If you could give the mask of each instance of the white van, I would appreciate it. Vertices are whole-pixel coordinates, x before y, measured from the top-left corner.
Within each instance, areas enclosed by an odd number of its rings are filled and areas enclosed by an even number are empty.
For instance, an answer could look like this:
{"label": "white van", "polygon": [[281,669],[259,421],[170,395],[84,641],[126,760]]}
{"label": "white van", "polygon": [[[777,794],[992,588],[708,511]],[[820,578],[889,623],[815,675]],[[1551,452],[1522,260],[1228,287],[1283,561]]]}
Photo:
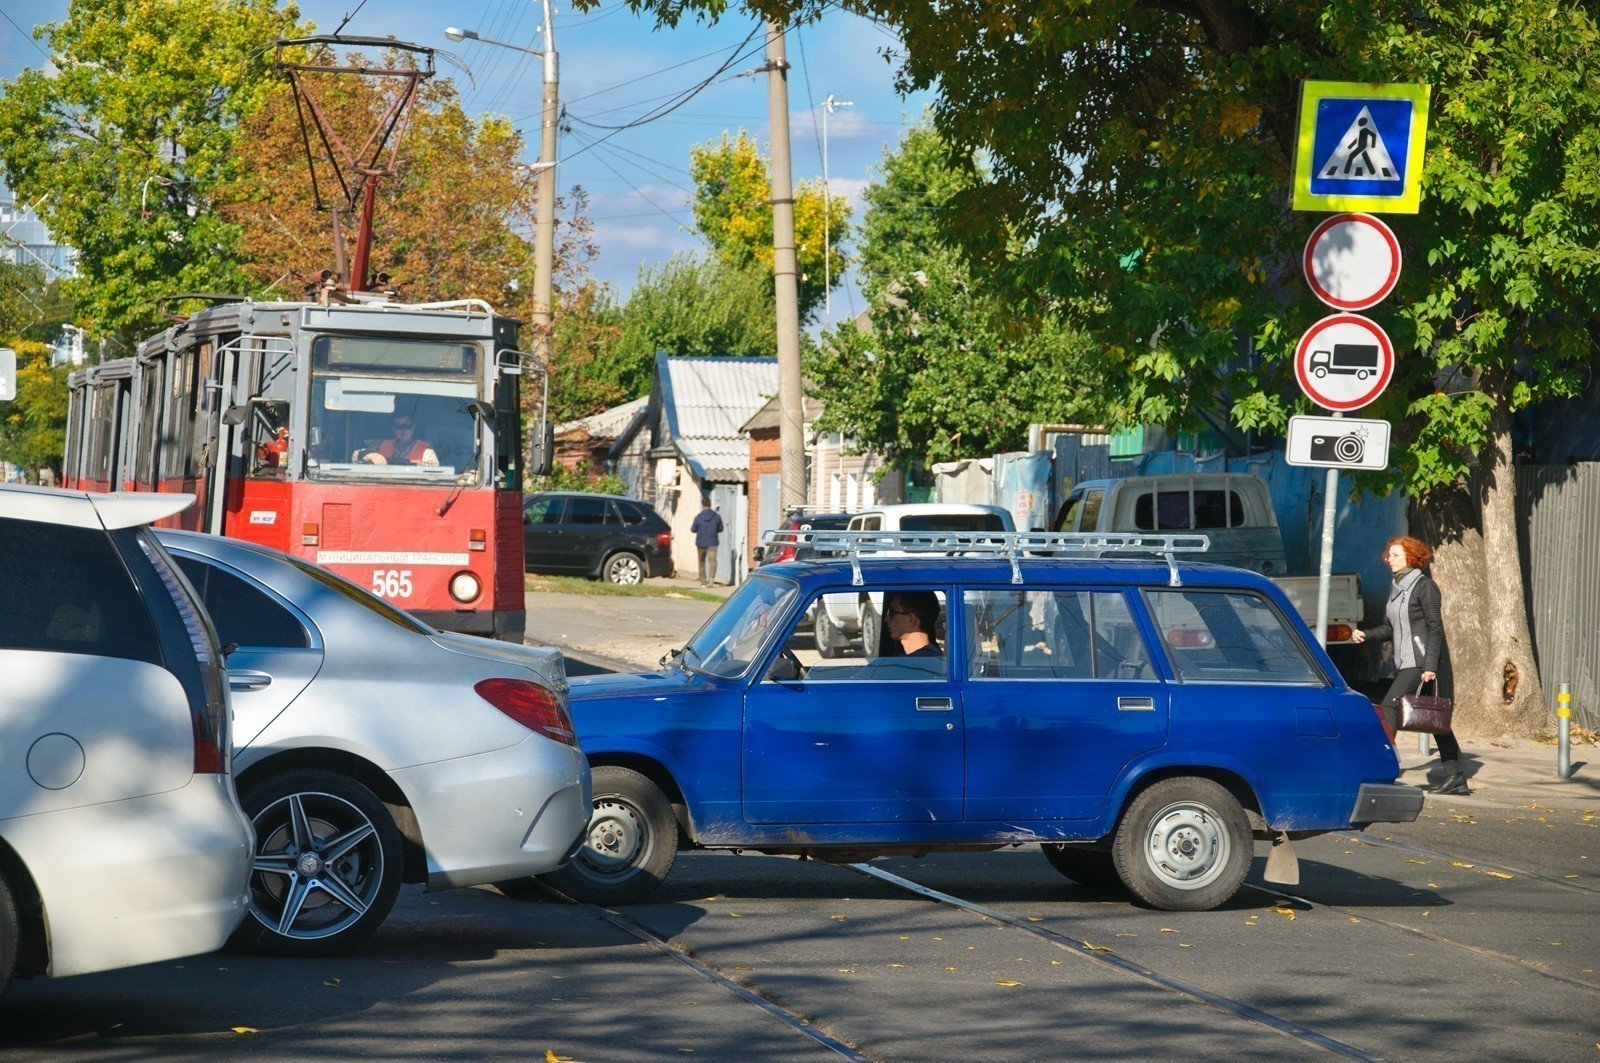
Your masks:
{"label": "white van", "polygon": [[15,975],[75,975],[170,959],[220,949],[247,911],[252,833],[233,791],[227,683],[216,635],[188,584],[145,525],[186,509],[194,496],[175,494],[98,495],[0,485],[0,716],[0,989]]}
{"label": "white van", "polygon": [[[880,506],[852,515],[846,530],[852,532],[1012,532],[1016,530],[1012,515],[1001,506],[971,503],[910,503]],[[866,656],[877,656],[881,631],[882,597],[880,593],[871,595],[832,594],[824,596],[813,617],[813,631],[818,652],[824,658],[835,658],[845,651],[853,640],[859,640]]]}

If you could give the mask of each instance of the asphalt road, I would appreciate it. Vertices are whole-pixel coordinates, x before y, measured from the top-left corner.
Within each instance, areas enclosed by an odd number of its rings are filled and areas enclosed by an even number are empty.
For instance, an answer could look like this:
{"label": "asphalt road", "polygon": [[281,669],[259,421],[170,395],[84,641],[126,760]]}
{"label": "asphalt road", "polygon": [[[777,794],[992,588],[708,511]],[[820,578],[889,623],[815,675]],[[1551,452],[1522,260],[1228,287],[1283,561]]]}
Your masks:
{"label": "asphalt road", "polygon": [[1240,1058],[1593,1059],[1600,1053],[1600,874],[1600,825],[1580,811],[1539,817],[1467,800],[1432,807],[1419,824],[1367,836],[1331,836],[1301,844],[1302,882],[1291,901],[1253,884],[1219,912],[1182,914],[1143,910],[1119,892],[1086,889],[1058,876],[1034,849],[883,860],[862,869],[759,856],[687,853],[653,902],[616,911],[507,897],[488,887],[427,895],[408,888],[390,921],[355,955],[296,961],[228,953],[74,979],[17,982],[0,1000],[0,1060],[200,1058],[505,1059],[654,1060],[687,1056],[713,1060],[862,1058],[887,1060]]}

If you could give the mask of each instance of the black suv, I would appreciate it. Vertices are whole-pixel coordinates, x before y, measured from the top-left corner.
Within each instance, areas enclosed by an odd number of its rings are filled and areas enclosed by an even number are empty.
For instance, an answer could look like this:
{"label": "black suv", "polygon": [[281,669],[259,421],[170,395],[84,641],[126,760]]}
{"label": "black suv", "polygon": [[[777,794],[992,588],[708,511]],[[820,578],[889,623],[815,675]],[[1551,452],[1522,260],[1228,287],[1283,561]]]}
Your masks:
{"label": "black suv", "polygon": [[526,571],[583,575],[619,584],[636,584],[646,577],[668,577],[672,572],[670,525],[648,504],[621,496],[568,492],[542,492],[526,495],[524,502],[524,553]]}

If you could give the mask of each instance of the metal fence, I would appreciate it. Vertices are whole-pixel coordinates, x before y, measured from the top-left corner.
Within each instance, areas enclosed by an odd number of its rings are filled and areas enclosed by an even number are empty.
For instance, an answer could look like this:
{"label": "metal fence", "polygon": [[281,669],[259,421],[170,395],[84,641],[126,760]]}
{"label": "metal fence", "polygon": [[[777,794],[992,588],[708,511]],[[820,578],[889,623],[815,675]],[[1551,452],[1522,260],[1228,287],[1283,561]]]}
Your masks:
{"label": "metal fence", "polygon": [[1544,688],[1552,704],[1560,682],[1572,683],[1574,719],[1588,728],[1600,727],[1600,461],[1565,465],[1529,465],[1517,467],[1518,521],[1524,535],[1522,553],[1535,651]]}

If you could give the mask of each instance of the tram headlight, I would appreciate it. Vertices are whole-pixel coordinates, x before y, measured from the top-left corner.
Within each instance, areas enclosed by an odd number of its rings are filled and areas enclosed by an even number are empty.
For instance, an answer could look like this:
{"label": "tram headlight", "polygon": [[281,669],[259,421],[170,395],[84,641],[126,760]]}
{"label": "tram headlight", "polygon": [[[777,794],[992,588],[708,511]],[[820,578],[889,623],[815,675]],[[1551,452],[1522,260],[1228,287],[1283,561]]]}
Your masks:
{"label": "tram headlight", "polygon": [[476,600],[481,594],[482,586],[478,577],[469,571],[462,571],[451,577],[449,584],[449,592],[455,600],[464,604]]}

